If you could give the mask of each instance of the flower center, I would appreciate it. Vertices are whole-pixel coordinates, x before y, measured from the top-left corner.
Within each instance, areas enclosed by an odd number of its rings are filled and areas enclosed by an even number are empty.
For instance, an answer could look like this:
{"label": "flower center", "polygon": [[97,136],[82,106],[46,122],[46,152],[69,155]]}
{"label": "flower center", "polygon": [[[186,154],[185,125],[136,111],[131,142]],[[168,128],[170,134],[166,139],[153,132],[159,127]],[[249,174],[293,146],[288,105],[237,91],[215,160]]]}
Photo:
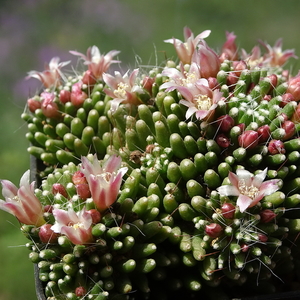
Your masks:
{"label": "flower center", "polygon": [[182,78],[180,81],[180,85],[185,86],[187,86],[189,84],[194,84],[197,80],[196,74],[194,73],[190,73],[184,72],[185,78]]}
{"label": "flower center", "polygon": [[209,110],[212,105],[212,99],[206,95],[198,95],[194,98],[195,100],[197,105],[197,109],[200,110]]}
{"label": "flower center", "polygon": [[109,182],[112,176],[112,173],[108,172],[104,172],[98,175],[98,176],[102,177],[107,183]]}
{"label": "flower center", "polygon": [[121,82],[117,85],[117,89],[114,90],[114,94],[119,98],[126,98],[126,92],[129,87],[129,85],[125,83]]}
{"label": "flower center", "polygon": [[257,195],[259,191],[260,190],[256,187],[252,185],[251,186],[247,186],[244,179],[240,179],[242,180],[239,180],[238,185],[239,190],[243,195],[247,196],[252,199],[254,199]]}

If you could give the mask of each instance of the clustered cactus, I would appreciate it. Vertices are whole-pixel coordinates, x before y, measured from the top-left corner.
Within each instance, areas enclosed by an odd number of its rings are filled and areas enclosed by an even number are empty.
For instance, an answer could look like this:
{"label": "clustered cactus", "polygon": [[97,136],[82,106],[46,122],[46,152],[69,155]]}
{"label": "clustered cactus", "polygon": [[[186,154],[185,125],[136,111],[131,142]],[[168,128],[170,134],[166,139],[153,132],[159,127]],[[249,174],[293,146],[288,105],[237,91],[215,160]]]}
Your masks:
{"label": "clustered cactus", "polygon": [[283,66],[289,57],[296,57],[293,50],[281,51],[281,39],[272,47],[265,43],[261,43],[266,50],[263,54],[257,45],[249,54],[236,48],[234,33],[228,33],[226,41],[218,54],[210,48],[204,40],[211,32],[207,30],[195,37],[189,28],[184,28],[185,42],[175,39],[165,40],[175,46],[179,61],[167,60],[164,65],[148,69],[136,69],[123,75],[118,72],[111,76],[107,71],[118,51],[102,55],[96,46],[89,48],[86,56],[74,51],[70,52],[81,57],[88,69],[69,77],[60,69],[67,65],[54,58],[44,72],[31,71],[28,76],[40,79],[44,85],[44,90],[28,100],[28,111],[21,116],[28,124],[29,153],[37,159],[37,187],[29,183],[29,172],[22,177],[19,189],[8,181],[2,181],[5,201],[1,200],[0,207],[16,216],[21,224],[21,229],[29,239],[30,259],[37,265],[45,293],[45,299],[53,300],[152,299],[228,299],[241,296],[282,291],[299,288],[299,245],[300,219],[297,212],[300,207],[300,138],[300,75],[292,76]]}

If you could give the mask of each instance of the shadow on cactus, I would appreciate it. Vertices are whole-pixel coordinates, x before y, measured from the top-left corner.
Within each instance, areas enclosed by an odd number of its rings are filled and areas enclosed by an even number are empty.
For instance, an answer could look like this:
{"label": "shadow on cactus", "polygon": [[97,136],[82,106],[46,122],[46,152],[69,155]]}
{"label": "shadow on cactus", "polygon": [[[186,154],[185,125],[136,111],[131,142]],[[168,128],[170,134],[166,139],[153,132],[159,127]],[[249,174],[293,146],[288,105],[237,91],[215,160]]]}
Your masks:
{"label": "shadow on cactus", "polygon": [[86,55],[71,51],[83,60],[84,73],[67,76],[62,70],[69,63],[54,58],[43,72],[31,71],[28,76],[40,79],[44,86],[43,91],[28,100],[28,110],[21,116],[28,124],[29,154],[37,159],[36,187],[29,183],[29,172],[25,173],[18,188],[8,181],[2,181],[4,201],[0,202],[0,208],[18,217],[22,231],[29,239],[30,260],[37,265],[45,295],[43,299],[89,300],[115,299],[200,299],[223,299],[296,290],[300,289],[298,269],[299,263],[298,237],[300,230],[299,210],[300,206],[300,174],[298,166],[300,159],[299,119],[300,77],[290,75],[283,65],[291,57],[296,57],[293,50],[281,51],[281,39],[273,47],[261,41],[262,48],[255,46],[250,53],[237,48],[234,34],[229,32],[219,54],[212,50],[204,40],[211,33],[207,30],[196,36],[186,26],[183,41],[174,38],[165,41],[174,45],[179,61],[167,60],[161,66],[150,69],[138,68],[123,75],[117,71],[112,75],[107,73],[111,64],[120,62],[112,59],[120,53],[114,50],[103,56],[96,46],[89,48]]}

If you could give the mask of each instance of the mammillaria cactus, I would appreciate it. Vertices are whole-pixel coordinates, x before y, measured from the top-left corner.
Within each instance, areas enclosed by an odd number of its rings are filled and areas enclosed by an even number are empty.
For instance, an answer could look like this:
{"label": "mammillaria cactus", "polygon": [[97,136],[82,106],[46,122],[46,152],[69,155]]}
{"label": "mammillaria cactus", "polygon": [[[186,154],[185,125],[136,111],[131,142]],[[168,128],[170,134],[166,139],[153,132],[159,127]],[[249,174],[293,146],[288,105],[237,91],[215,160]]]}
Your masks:
{"label": "mammillaria cactus", "polygon": [[205,31],[195,37],[189,28],[184,28],[185,42],[175,39],[165,41],[174,44],[180,61],[167,60],[164,65],[147,70],[140,68],[124,73],[107,74],[110,64],[118,62],[112,59],[120,52],[114,50],[103,56],[96,46],[89,48],[86,56],[74,51],[70,52],[81,57],[89,69],[68,78],[61,69],[67,65],[54,58],[45,72],[30,72],[29,76],[39,78],[46,87],[42,92],[28,100],[28,111],[21,116],[28,124],[27,137],[31,144],[27,151],[38,160],[36,190],[28,181],[28,172],[22,179],[19,189],[7,181],[2,181],[4,201],[0,203],[0,208],[14,214],[21,223],[21,229],[29,239],[30,259],[37,264],[46,299],[58,300],[147,299],[200,299],[227,299],[240,296],[299,289],[299,278],[297,270],[300,260],[298,248],[300,227],[298,212],[300,205],[300,174],[298,166],[300,159],[299,75],[293,77],[283,66],[289,57],[296,57],[293,50],[281,51],[281,39],[272,47],[264,42],[265,54],[256,45],[250,54],[237,48],[234,34],[229,32],[220,53],[213,51],[204,40],[211,32]]}

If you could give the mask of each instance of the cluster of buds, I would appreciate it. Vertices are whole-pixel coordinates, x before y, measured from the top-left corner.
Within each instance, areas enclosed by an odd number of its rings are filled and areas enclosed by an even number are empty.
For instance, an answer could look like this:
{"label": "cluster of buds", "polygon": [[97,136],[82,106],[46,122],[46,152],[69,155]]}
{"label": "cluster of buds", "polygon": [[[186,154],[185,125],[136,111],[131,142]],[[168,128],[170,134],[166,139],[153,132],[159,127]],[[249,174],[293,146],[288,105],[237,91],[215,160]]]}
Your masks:
{"label": "cluster of buds", "polygon": [[174,45],[179,61],[168,60],[164,66],[154,68],[147,72],[139,69],[112,75],[108,73],[110,65],[119,61],[113,59],[119,52],[114,50],[103,56],[96,46],[89,48],[86,55],[74,51],[70,52],[82,58],[88,67],[82,74],[66,77],[61,70],[66,64],[54,58],[44,72],[30,72],[29,76],[40,79],[46,89],[28,100],[28,111],[21,116],[28,124],[29,154],[37,159],[36,189],[28,181],[28,173],[22,178],[19,189],[7,181],[2,181],[4,200],[0,200],[0,208],[16,216],[22,225],[21,229],[31,241],[28,245],[32,262],[36,264],[46,300],[155,299],[199,298],[212,299],[281,291],[300,287],[296,269],[300,259],[297,249],[300,226],[297,210],[300,206],[300,138],[299,74],[294,77],[282,67],[290,57],[296,57],[293,50],[281,51],[281,39],[272,47],[264,42],[265,54],[256,45],[250,54],[236,46],[234,33],[227,33],[227,39],[219,54],[210,48],[204,40],[211,32],[206,30],[195,37],[189,28],[184,28],[184,42],[174,38],[165,41]]}

